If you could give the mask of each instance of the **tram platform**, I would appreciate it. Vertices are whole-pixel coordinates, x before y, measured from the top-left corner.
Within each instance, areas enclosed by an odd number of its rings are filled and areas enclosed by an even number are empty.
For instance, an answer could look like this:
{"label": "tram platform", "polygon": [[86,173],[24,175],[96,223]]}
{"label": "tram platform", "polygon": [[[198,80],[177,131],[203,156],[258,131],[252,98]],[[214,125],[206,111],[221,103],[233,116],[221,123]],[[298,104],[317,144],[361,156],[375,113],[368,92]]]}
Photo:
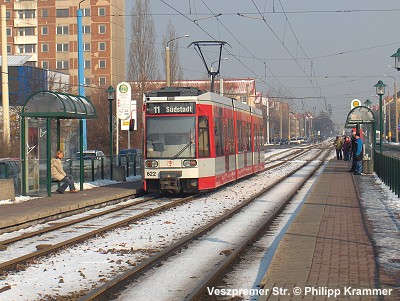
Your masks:
{"label": "tram platform", "polygon": [[0,233],[3,228],[14,226],[17,227],[21,224],[31,223],[38,219],[45,219],[54,216],[60,217],[66,212],[72,210],[84,209],[86,207],[100,204],[115,199],[127,197],[133,194],[137,195],[143,192],[143,186],[141,180],[123,182],[81,191],[77,193],[70,193],[67,191],[63,194],[53,194],[49,197],[33,198],[27,201],[19,203],[1,206],[0,215]]}
{"label": "tram platform", "polygon": [[358,176],[349,171],[348,162],[332,159],[314,185],[301,209],[280,242],[265,275],[260,284],[260,288],[270,291],[257,300],[393,300],[400,300],[400,276],[387,274],[379,264],[377,247],[375,246],[371,237],[371,227],[366,218],[360,200],[360,188],[365,181],[373,176],[366,175]]}

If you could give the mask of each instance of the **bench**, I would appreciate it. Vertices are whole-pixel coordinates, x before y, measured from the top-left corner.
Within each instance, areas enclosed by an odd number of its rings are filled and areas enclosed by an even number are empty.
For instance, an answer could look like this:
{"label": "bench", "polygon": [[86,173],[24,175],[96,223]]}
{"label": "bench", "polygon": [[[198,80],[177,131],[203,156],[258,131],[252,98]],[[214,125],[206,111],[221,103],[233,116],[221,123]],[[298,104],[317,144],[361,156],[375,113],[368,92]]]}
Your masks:
{"label": "bench", "polygon": [[60,187],[61,181],[53,180],[51,180],[51,192],[56,192],[56,190]]}

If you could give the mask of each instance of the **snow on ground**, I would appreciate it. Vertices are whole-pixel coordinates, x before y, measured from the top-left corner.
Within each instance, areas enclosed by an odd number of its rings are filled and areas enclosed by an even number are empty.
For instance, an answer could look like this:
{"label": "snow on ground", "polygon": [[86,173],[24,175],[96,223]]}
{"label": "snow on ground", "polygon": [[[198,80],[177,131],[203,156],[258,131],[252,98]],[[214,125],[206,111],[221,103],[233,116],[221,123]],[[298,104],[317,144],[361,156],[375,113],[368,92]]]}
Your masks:
{"label": "snow on ground", "polygon": [[[82,244],[58,253],[53,258],[40,260],[40,264],[35,264],[17,273],[11,273],[0,280],[0,287],[10,286],[12,288],[1,293],[2,300],[32,300],[41,299],[45,293],[53,295],[56,291],[59,295],[69,294],[71,287],[78,291],[82,289],[89,289],[94,284],[100,283],[125,269],[133,263],[153,252],[159,247],[169,245],[179,237],[191,232],[205,222],[227,210],[251,194],[288,173],[295,167],[304,164],[299,159],[279,168],[275,172],[267,171],[250,179],[229,185],[229,189],[225,189],[186,205],[178,207],[159,215],[140,221],[133,225],[105,234],[106,237],[98,237]],[[311,159],[316,153],[304,157],[305,161]]]}
{"label": "snow on ground", "polygon": [[371,234],[374,242],[378,249],[379,259],[380,265],[390,274],[399,277],[400,265],[400,199],[375,175],[362,177],[360,183],[360,188],[362,203],[366,217],[370,221],[373,230]]}

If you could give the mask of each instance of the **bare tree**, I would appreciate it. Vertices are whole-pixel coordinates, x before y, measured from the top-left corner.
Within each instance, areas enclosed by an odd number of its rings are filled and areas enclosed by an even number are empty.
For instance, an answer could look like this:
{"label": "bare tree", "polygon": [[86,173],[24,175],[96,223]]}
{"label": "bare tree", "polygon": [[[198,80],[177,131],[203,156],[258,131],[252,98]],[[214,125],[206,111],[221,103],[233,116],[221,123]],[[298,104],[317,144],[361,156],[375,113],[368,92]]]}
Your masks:
{"label": "bare tree", "polygon": [[165,75],[166,73],[166,46],[169,41],[171,41],[168,46],[170,50],[170,75],[171,83],[174,83],[175,81],[179,81],[183,79],[183,73],[179,57],[179,39],[175,39],[177,38],[175,27],[170,19],[167,26],[167,29],[162,41],[162,57],[164,65]]}
{"label": "bare tree", "polygon": [[139,87],[144,90],[144,86],[147,81],[156,79],[158,78],[157,57],[155,46],[156,33],[155,30],[154,21],[151,16],[151,8],[149,0],[137,0],[132,10],[132,37],[129,52],[128,79],[142,83],[142,87]]}

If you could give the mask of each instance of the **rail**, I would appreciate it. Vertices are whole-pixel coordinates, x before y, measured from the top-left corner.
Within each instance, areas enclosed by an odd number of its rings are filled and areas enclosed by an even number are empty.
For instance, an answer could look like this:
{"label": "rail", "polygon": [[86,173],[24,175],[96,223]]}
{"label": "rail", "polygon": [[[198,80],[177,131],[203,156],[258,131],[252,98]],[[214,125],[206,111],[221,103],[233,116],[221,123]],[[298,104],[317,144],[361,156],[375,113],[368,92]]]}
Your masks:
{"label": "rail", "polygon": [[378,176],[390,189],[394,193],[400,198],[400,158],[385,155],[375,151],[375,171]]}

